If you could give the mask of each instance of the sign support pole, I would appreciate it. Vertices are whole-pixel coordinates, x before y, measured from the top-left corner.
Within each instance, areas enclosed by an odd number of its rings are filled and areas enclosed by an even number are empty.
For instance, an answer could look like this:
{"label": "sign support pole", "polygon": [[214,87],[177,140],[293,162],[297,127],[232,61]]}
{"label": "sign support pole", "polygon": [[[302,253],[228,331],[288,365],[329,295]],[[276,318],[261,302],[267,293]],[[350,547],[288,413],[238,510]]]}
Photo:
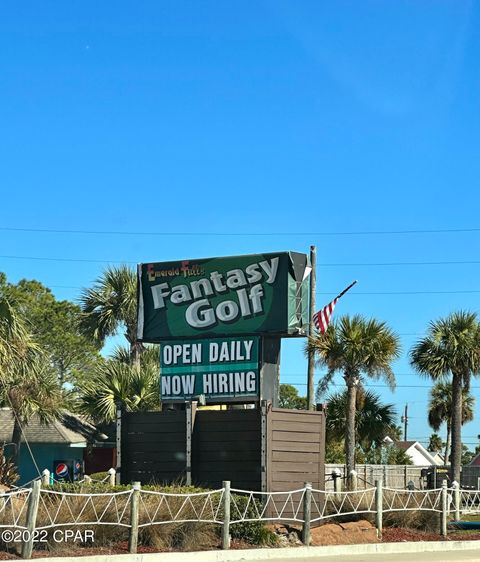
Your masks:
{"label": "sign support pole", "polygon": [[122,428],[122,406],[123,406],[121,401],[117,401],[116,406],[116,470],[115,483],[120,486],[122,479],[121,475],[122,443],[122,434],[121,436]]}
{"label": "sign support pole", "polygon": [[[312,245],[310,248],[310,260],[312,269],[310,276],[309,310],[309,338],[313,337],[315,325],[314,327],[313,317],[315,313],[316,276],[316,246]],[[307,410],[314,410],[314,376],[315,360],[313,351],[309,349],[308,356],[307,381]]]}
{"label": "sign support pole", "polygon": [[193,401],[194,402],[186,402],[186,406],[185,410],[186,414],[186,485],[192,485],[192,437],[195,415],[196,414],[197,402]]}

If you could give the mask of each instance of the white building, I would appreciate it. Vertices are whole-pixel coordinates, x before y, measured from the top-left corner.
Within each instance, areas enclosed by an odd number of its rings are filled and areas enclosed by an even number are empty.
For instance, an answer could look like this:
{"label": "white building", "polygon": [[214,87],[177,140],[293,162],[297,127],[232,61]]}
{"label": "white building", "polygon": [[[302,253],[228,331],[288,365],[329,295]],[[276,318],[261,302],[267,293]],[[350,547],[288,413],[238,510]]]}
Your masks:
{"label": "white building", "polygon": [[413,465],[418,466],[434,465],[439,466],[443,466],[443,458],[437,453],[430,452],[422,445],[417,441],[395,441],[394,445],[405,452],[412,461]]}

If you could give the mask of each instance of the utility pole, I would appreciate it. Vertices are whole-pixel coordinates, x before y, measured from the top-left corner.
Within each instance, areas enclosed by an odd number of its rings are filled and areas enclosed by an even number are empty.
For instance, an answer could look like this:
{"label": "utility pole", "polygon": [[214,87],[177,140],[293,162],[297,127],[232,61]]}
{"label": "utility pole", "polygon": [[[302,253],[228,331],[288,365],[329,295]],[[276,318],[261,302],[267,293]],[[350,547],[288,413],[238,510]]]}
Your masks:
{"label": "utility pole", "polygon": [[[314,326],[313,317],[315,313],[316,274],[316,246],[312,245],[310,248],[310,264],[312,269],[310,275],[309,313],[309,320],[310,324],[309,329],[309,337],[313,337],[314,331]],[[314,377],[315,359],[313,351],[310,350],[308,354],[307,386],[307,410],[314,410]]]}
{"label": "utility pole", "polygon": [[407,441],[407,437],[408,419],[408,403],[406,403],[405,406],[404,414],[401,418],[401,420],[404,424],[404,441]]}

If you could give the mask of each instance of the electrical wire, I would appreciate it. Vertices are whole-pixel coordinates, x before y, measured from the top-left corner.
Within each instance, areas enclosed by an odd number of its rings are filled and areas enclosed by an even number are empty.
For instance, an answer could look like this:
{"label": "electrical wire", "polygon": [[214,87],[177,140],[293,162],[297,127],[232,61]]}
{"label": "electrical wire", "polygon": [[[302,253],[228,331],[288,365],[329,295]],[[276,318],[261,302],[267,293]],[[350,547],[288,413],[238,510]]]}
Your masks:
{"label": "electrical wire", "polygon": [[[444,291],[396,291],[374,292],[359,292],[355,291],[349,294],[349,296],[362,295],[376,295],[374,296],[383,295],[417,295],[440,294],[463,294],[480,293],[480,290],[448,290]],[[335,293],[333,292],[316,292],[316,295],[332,295]]]}
{"label": "electrical wire", "polygon": [[356,231],[338,231],[300,232],[296,231],[264,232],[247,232],[215,231],[211,232],[199,231],[186,231],[182,232],[168,231],[130,231],[71,229],[49,228],[9,227],[2,226],[0,231],[66,234],[99,235],[115,235],[154,236],[230,236],[324,236],[381,235],[399,235],[424,234],[467,233],[480,232],[480,228],[425,229],[374,230]]}
{"label": "electrical wire", "polygon": [[[474,290],[459,290],[437,291],[399,291],[377,292],[352,292],[349,296],[360,295],[364,296],[367,295],[416,295],[439,294],[471,294],[480,293],[480,290],[472,289]],[[47,285],[51,288],[72,289],[80,290],[84,287],[76,286],[54,285]],[[330,296],[336,293],[333,291],[328,292],[316,292],[316,295],[325,296]],[[402,334],[405,335],[419,335],[417,334]]]}
{"label": "electrical wire", "polygon": [[[476,265],[480,264],[480,260],[464,260],[462,261],[429,261],[407,262],[385,262],[331,263],[317,263],[317,267],[367,267],[412,266],[453,265]],[[38,256],[4,255],[0,255],[0,258],[6,259],[32,260],[66,262],[93,263],[101,263],[103,264],[110,263],[137,264],[137,261],[122,260],[79,258],[65,258]],[[145,261],[142,263],[151,263]]]}
{"label": "electrical wire", "polygon": [[[402,388],[412,388],[427,389],[431,389],[431,386],[421,385],[399,385],[395,385],[395,389]],[[363,386],[370,388],[390,388],[390,385],[373,384],[365,383]],[[308,383],[301,383],[289,381],[284,381],[280,384],[290,384],[296,386],[308,386]],[[475,390],[479,390],[480,386],[471,386],[470,389]],[[329,383],[333,386],[345,386],[334,382]]]}

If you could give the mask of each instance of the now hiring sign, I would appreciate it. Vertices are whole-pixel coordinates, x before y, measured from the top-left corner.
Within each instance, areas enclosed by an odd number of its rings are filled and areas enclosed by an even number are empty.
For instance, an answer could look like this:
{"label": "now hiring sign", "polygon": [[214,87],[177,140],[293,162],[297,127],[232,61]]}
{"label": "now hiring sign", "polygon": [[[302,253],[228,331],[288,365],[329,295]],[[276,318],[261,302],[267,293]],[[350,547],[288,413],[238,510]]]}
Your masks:
{"label": "now hiring sign", "polygon": [[259,396],[259,336],[187,341],[174,341],[161,344],[160,356],[161,374],[161,393],[162,401],[181,401],[194,399],[203,395],[208,403],[222,402],[239,398],[254,398]]}

